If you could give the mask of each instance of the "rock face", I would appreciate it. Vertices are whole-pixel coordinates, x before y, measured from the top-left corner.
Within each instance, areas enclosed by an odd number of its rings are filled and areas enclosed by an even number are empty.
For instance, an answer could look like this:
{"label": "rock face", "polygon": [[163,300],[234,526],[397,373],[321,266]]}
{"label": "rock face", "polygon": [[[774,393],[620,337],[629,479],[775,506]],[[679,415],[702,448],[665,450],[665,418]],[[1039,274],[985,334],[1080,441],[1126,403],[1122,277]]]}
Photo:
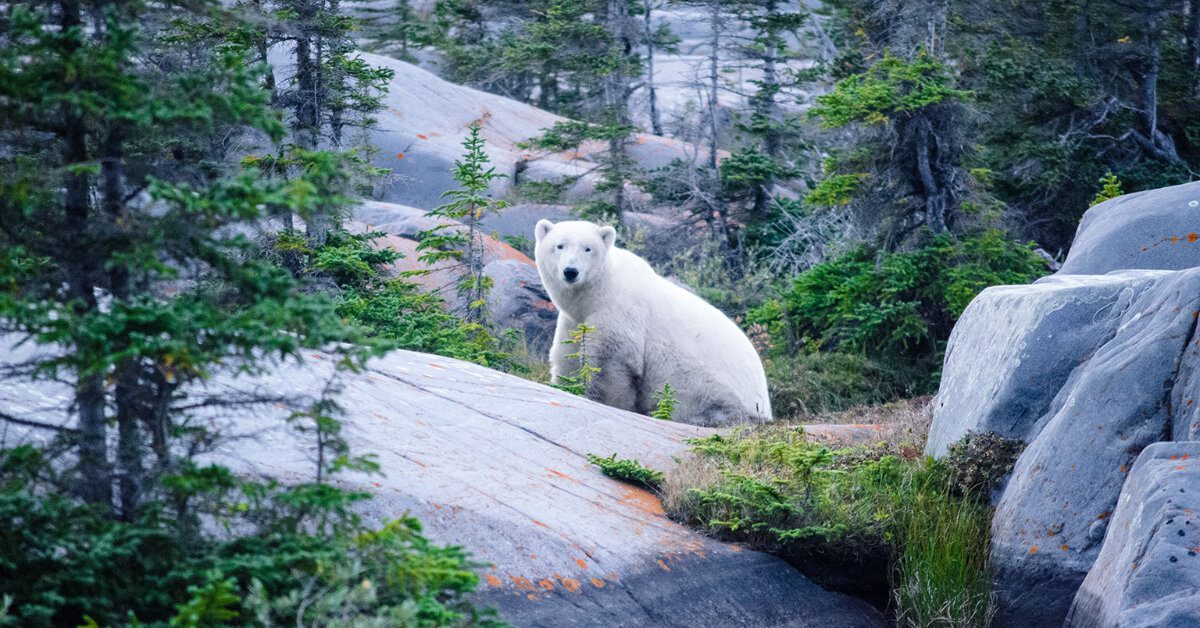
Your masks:
{"label": "rock face", "polygon": [[[1027,286],[989,287],[972,302],[955,327],[948,348],[926,453],[938,456],[968,431],[993,431],[1028,442],[998,502],[993,524],[991,557],[998,601],[997,626],[1060,626],[1085,576],[1091,584],[1076,604],[1075,625],[1126,625],[1123,613],[1146,604],[1150,593],[1126,593],[1155,580],[1133,581],[1122,568],[1133,561],[1115,558],[1126,544],[1139,543],[1136,517],[1156,517],[1147,478],[1127,478],[1139,454],[1154,460],[1154,444],[1168,439],[1200,441],[1200,411],[1195,401],[1200,392],[1200,256],[1195,249],[1200,183],[1115,198],[1088,211],[1066,263],[1056,275]],[[1124,521],[1111,523],[1123,486],[1127,492]]]}
{"label": "rock face", "polygon": [[[497,607],[504,619],[517,626],[882,626],[881,617],[862,602],[821,589],[778,559],[708,539],[666,519],[654,494],[606,478],[586,460],[587,453],[617,454],[661,469],[685,448],[684,439],[710,433],[704,429],[631,414],[485,368],[435,356],[400,351],[373,362],[364,372],[341,375],[344,432],[356,452],[377,454],[385,476],[345,476],[346,485],[371,491],[376,497],[364,506],[368,520],[392,518],[408,512],[419,517],[435,541],[465,545],[484,566],[478,602]],[[263,473],[294,481],[312,476],[311,443],[283,425],[292,403],[223,408],[200,416],[230,437],[211,456],[241,473]],[[218,378],[193,395],[268,394],[301,404],[321,391],[333,373],[333,359],[315,351],[301,364],[283,365],[260,377]],[[62,421],[68,398],[66,389],[47,382],[6,381],[0,392],[0,410],[43,421]],[[11,349],[11,338],[0,339],[0,364],[27,360],[29,348]],[[7,446],[44,435],[5,431]]]}
{"label": "rock face", "polygon": [[[362,59],[372,66],[389,68],[396,73],[369,141],[379,149],[374,164],[392,170],[392,179],[382,190],[380,200],[429,210],[443,203],[442,193],[458,186],[451,177],[452,164],[463,154],[462,142],[472,124],[480,122],[488,156],[497,172],[507,176],[493,182],[491,193],[503,199],[524,180],[560,182],[578,179],[565,191],[568,197],[588,195],[600,178],[595,169],[607,144],[587,141],[577,150],[545,153],[521,146],[566,118],[511,99],[451,83],[420,67],[387,57],[359,52]],[[629,144],[629,155],[641,169],[659,168],[675,159],[703,159],[691,145],[674,139],[636,133]],[[293,71],[283,55],[274,55],[279,80],[285,80]]]}
{"label": "rock face", "polygon": [[1161,269],[1176,270],[1200,266],[1200,181],[1182,185],[1125,195],[1096,205],[1085,213],[1060,274],[1102,274],[1119,269]]}
{"label": "rock face", "polygon": [[1044,617],[1047,626],[1060,624],[1073,596],[1099,552],[1105,526],[1135,458],[1146,447],[1165,438],[1172,430],[1172,394],[1186,394],[1174,388],[1182,360],[1195,358],[1187,348],[1197,342],[1196,324],[1200,303],[1200,269],[1168,273],[1143,290],[1119,318],[1114,334],[1070,373],[1047,412],[1032,428],[1029,446],[1021,456],[999,502],[993,522],[992,559],[1001,609],[998,624],[1030,626],[1034,618]]}
{"label": "rock face", "polygon": [[1056,395],[1079,365],[1113,337],[1123,315],[1143,292],[1168,274],[1164,271],[1129,271],[1103,276],[1050,276],[1031,285],[990,287],[975,298],[964,312],[953,331],[948,344],[939,394],[934,404],[934,417],[925,453],[938,457],[969,431],[993,431],[1014,439],[1032,440],[1034,427],[1048,411]]}
{"label": "rock face", "polygon": [[[492,279],[494,285],[487,298],[491,319],[500,329],[516,329],[523,335],[527,349],[537,355],[547,355],[552,341],[556,322],[556,311],[542,285],[532,260],[509,245],[486,235],[484,239],[484,274]],[[412,278],[427,290],[437,292],[452,309],[464,307],[454,287],[462,275],[448,262],[431,267],[419,261],[416,246],[420,232],[436,227],[440,224],[455,225],[452,221],[440,221],[429,218],[424,210],[376,201],[366,201],[354,209],[353,217],[357,223],[354,229],[364,231],[381,231],[387,234],[378,244],[400,252],[404,257],[393,265],[392,271],[396,273],[418,270],[433,272]]]}
{"label": "rock face", "polygon": [[1069,628],[1186,628],[1200,625],[1200,442],[1158,442],[1141,453],[1133,467],[1112,518],[1102,551],[1077,594],[1066,623]]}

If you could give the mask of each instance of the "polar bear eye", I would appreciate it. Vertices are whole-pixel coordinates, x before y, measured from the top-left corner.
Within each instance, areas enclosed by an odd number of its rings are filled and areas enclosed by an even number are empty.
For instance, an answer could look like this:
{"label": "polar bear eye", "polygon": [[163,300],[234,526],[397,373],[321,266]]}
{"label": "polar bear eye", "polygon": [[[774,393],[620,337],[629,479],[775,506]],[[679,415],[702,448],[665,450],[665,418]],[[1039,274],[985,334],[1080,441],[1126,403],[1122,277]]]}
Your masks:
{"label": "polar bear eye", "polygon": [[585,247],[585,252],[591,252],[591,248],[589,247]]}
{"label": "polar bear eye", "polygon": [[564,245],[562,244],[558,244],[556,248],[561,250],[562,249],[564,248]]}

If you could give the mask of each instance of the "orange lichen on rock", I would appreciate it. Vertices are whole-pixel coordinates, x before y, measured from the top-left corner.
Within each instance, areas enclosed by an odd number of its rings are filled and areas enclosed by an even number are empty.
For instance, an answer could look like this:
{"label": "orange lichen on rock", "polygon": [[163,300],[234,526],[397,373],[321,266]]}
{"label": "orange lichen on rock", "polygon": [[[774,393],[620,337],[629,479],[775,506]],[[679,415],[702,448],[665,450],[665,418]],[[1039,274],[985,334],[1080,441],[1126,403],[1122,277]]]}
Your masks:
{"label": "orange lichen on rock", "polygon": [[603,580],[595,578],[590,578],[593,585],[599,588],[605,587],[607,583]]}
{"label": "orange lichen on rock", "polygon": [[1028,550],[1030,554],[1034,554],[1038,553],[1039,549],[1040,548],[1036,545],[1032,545],[1034,546],[1030,546],[1029,550]]}
{"label": "orange lichen on rock", "polygon": [[619,499],[621,502],[633,505],[641,511],[654,515],[664,515],[665,513],[661,501],[658,497],[646,490],[638,487],[628,487]]}
{"label": "orange lichen on rock", "polygon": [[541,588],[545,590],[550,591],[554,589],[554,583],[549,579],[543,579],[538,582],[538,584]]}
{"label": "orange lichen on rock", "polygon": [[492,574],[486,574],[485,579],[488,585],[494,588],[498,588],[502,586],[502,582],[500,578]]}
{"label": "orange lichen on rock", "polygon": [[562,585],[569,591],[573,593],[578,593],[580,589],[580,584],[578,580],[569,578],[565,578],[561,580]]}
{"label": "orange lichen on rock", "polygon": [[670,568],[663,560],[659,559],[655,562],[664,570],[670,572],[671,570]]}
{"label": "orange lichen on rock", "polygon": [[559,477],[567,480],[577,484],[581,483],[580,481],[573,477],[566,474],[553,469],[547,468],[550,473],[552,477]]}
{"label": "orange lichen on rock", "polygon": [[533,591],[536,590],[534,586],[530,580],[523,576],[510,576],[510,578],[516,587],[521,590]]}

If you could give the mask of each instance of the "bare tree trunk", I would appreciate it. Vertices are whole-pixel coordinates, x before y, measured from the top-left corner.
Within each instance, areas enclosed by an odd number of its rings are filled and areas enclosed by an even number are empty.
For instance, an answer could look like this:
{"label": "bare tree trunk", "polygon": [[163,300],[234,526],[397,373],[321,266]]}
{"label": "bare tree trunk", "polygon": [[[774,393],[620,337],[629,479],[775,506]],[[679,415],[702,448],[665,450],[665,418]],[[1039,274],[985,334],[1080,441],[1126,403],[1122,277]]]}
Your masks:
{"label": "bare tree trunk", "polygon": [[[144,475],[140,426],[141,414],[139,406],[140,388],[136,364],[128,359],[117,365],[115,375],[115,415],[118,432],[118,441],[116,457],[116,471],[120,517],[126,521],[134,519],[140,506]],[[111,129],[105,139],[101,162],[102,202],[111,232],[110,237],[121,242],[124,208],[124,165],[123,132],[119,127]],[[127,301],[130,297],[130,274],[124,266],[117,264],[108,271],[109,292],[115,301]]]}
{"label": "bare tree trunk", "polygon": [[718,164],[717,150],[718,142],[718,123],[717,119],[719,76],[719,56],[721,25],[721,0],[711,0],[710,13],[709,90],[709,133],[710,137],[709,154],[709,166],[715,174]]}
{"label": "bare tree trunk", "polygon": [[[86,502],[112,507],[111,471],[107,455],[107,422],[102,374],[79,372],[75,386],[75,404],[79,419],[79,451],[77,492]],[[69,168],[65,183],[63,240],[67,247],[66,269],[68,289],[74,302],[77,316],[97,308],[94,282],[90,269],[95,260],[89,260],[88,223],[90,219],[89,178],[83,169]],[[75,114],[70,104],[62,106],[64,162],[73,168],[89,162],[85,121]],[[81,10],[78,0],[65,0],[61,6],[60,31],[64,34],[82,27]],[[66,55],[72,55],[79,49],[73,38],[66,37]],[[73,76],[63,79],[69,83],[76,83],[80,77]]]}
{"label": "bare tree trunk", "polygon": [[[295,50],[296,64],[297,101],[295,107],[295,142],[304,150],[315,150],[319,147],[320,131],[320,46],[320,40],[310,33],[304,32],[297,37]],[[326,241],[329,228],[329,218],[321,208],[317,208],[306,221],[306,237],[312,245],[319,246]],[[306,11],[300,20],[303,25],[310,24],[314,16]],[[313,39],[317,39],[317,59],[313,54]]]}
{"label": "bare tree trunk", "polygon": [[[619,127],[627,127],[629,123],[628,105],[629,89],[629,75],[627,59],[633,48],[629,30],[628,0],[607,0],[603,20],[612,38],[609,53],[618,60],[616,67],[608,76],[604,83],[605,117],[609,124]],[[629,160],[627,152],[627,134],[623,133],[613,133],[609,140],[608,160],[609,182],[612,186],[612,203],[619,215],[624,213],[628,204],[625,193],[625,171]]]}
{"label": "bare tree trunk", "polygon": [[[774,125],[778,117],[775,96],[778,89],[778,81],[776,67],[778,50],[780,43],[779,33],[771,23],[778,10],[777,0],[763,0],[763,10],[767,30],[763,39],[764,46],[762,60],[762,77],[759,89],[754,100],[755,114],[760,117],[760,124],[765,124],[761,145],[763,153],[773,160],[778,159],[780,150],[780,140],[778,131]],[[770,190],[774,183],[772,180],[765,180],[757,186],[753,203],[753,211],[760,216],[767,212],[770,199]]]}
{"label": "bare tree trunk", "polygon": [[946,212],[947,202],[945,190],[939,185],[931,164],[932,160],[930,153],[933,148],[931,141],[932,130],[930,120],[923,114],[915,120],[917,137],[916,141],[918,175],[922,184],[925,207],[925,223],[936,235],[946,231]]}
{"label": "bare tree trunk", "polygon": [[664,136],[661,119],[657,104],[657,93],[655,85],[654,48],[652,21],[652,0],[648,0],[644,3],[645,19],[644,33],[646,48],[647,70],[647,83],[649,102],[649,113],[653,135]]}
{"label": "bare tree trunk", "polygon": [[1145,47],[1147,56],[1143,63],[1143,69],[1138,73],[1140,106],[1146,135],[1146,148],[1156,158],[1175,163],[1179,158],[1172,138],[1158,128],[1157,91],[1157,84],[1161,69],[1161,37],[1159,32],[1161,16],[1160,11],[1151,9],[1145,16]]}

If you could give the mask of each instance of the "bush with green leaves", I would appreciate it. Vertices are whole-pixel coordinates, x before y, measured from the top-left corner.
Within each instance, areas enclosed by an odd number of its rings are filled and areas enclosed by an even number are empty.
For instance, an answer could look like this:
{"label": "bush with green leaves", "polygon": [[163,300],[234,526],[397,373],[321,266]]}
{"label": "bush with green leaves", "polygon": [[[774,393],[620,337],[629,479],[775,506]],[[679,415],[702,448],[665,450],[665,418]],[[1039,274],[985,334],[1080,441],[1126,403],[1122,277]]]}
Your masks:
{"label": "bush with green leaves", "polygon": [[644,466],[636,460],[628,459],[617,459],[615,453],[607,457],[601,457],[595,454],[588,454],[587,459],[593,464],[599,467],[603,474],[618,480],[652,490],[657,490],[663,479],[663,473]]}
{"label": "bush with green leaves", "polygon": [[333,283],[336,311],[347,323],[362,330],[364,336],[373,338],[390,347],[433,353],[495,367],[508,365],[508,356],[500,347],[500,341],[480,326],[466,322],[446,311],[442,300],[437,295],[422,291],[419,285],[403,277],[388,277],[386,267],[401,258],[400,252],[374,244],[383,232],[353,233],[336,228],[328,233],[325,243],[313,249],[306,237],[294,231],[285,231],[275,235],[268,254],[292,261],[297,273],[312,283],[327,279]]}
{"label": "bush with green leaves", "polygon": [[925,358],[936,362],[952,327],[970,301],[985,288],[992,285],[1027,283],[1047,273],[1045,261],[1034,252],[1031,245],[1012,241],[1001,231],[992,230],[960,238],[945,233],[917,250],[877,254],[864,247],[814,267],[796,277],[781,296],[782,316],[788,335],[784,349],[804,348],[842,351],[880,357]]}
{"label": "bush with green leaves", "polygon": [[188,466],[163,479],[166,499],[148,504],[134,521],[111,519],[104,510],[65,496],[55,488],[59,478],[40,450],[24,446],[0,452],[0,580],[3,596],[12,600],[7,614],[22,625],[260,626],[278,624],[321,625],[403,625],[407,626],[496,625],[495,619],[470,607],[465,598],[479,582],[463,549],[431,544],[415,519],[405,517],[369,529],[352,508],[371,496],[314,482],[291,485],[243,480],[220,466]]}
{"label": "bush with green leaves", "polygon": [[674,414],[678,403],[675,391],[668,382],[664,384],[663,388],[654,394],[655,408],[650,412],[650,416],[662,420],[672,420]]}
{"label": "bush with green leaves", "polygon": [[880,447],[830,448],[807,439],[800,426],[770,425],[692,440],[692,457],[666,473],[664,503],[670,515],[721,539],[740,542],[780,555],[828,586],[870,596],[870,573],[886,574],[886,603],[894,609],[902,625],[986,626],[992,609],[987,561],[991,512],[986,504],[954,494],[946,469],[933,459],[903,459]]}
{"label": "bush with green leaves", "polygon": [[591,363],[587,349],[588,336],[596,331],[595,327],[581,322],[576,328],[571,330],[567,339],[561,340],[562,344],[575,345],[575,351],[565,356],[566,363],[575,365],[573,372],[560,374],[553,386],[570,393],[581,396],[586,396],[589,387],[601,369]]}

